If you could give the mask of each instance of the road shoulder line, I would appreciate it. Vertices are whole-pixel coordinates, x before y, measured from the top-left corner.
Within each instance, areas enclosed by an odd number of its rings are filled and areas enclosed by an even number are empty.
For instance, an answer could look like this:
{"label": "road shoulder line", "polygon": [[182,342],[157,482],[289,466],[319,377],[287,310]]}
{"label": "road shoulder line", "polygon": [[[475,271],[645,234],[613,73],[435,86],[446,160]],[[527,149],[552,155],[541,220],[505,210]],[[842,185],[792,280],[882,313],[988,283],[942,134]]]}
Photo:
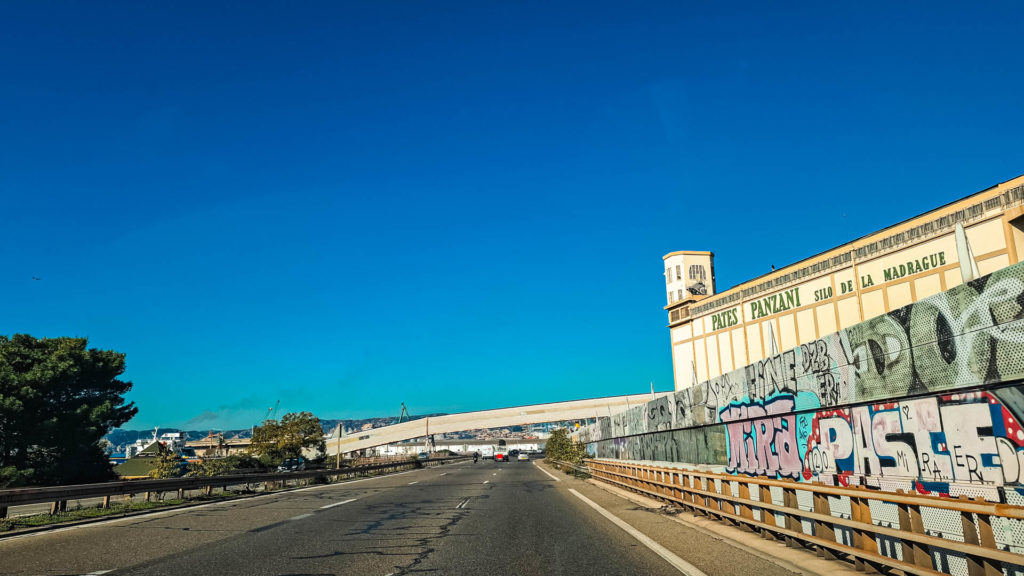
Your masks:
{"label": "road shoulder line", "polygon": [[[804,551],[789,548],[779,542],[764,539],[755,534],[737,529],[712,520],[690,515],[687,511],[677,515],[663,515],[667,518],[681,525],[729,545],[741,551],[762,559],[784,569],[801,575],[814,576],[825,574],[840,576],[860,574],[844,562],[826,560]],[[650,510],[655,511],[663,507],[666,503],[592,479],[588,483],[608,493],[632,502]],[[788,555],[794,552],[801,552],[792,559],[779,555],[784,554]]]}
{"label": "road shoulder line", "polygon": [[703,572],[684,560],[655,541],[591,500],[574,489],[567,490],[614,524],[625,531],[641,543],[654,552],[686,576],[708,576]]}
{"label": "road shoulder line", "polygon": [[561,479],[555,476],[546,470],[541,466],[538,464],[534,463],[534,466],[545,474],[547,475],[557,482],[561,482]]}

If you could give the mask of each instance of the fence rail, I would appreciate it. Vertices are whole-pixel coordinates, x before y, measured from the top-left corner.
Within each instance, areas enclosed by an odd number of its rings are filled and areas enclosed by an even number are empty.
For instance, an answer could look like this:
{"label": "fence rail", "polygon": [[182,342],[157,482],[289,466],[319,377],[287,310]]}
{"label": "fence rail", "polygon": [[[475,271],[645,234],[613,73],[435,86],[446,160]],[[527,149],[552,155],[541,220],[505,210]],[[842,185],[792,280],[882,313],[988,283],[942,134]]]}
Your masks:
{"label": "fence rail", "polygon": [[104,507],[109,506],[109,496],[157,493],[175,491],[180,494],[186,490],[204,489],[208,492],[214,488],[235,485],[304,480],[322,477],[344,477],[391,469],[411,468],[422,465],[442,464],[446,462],[466,459],[465,456],[422,460],[406,460],[336,469],[324,469],[289,472],[282,472],[144,480],[135,480],[88,484],[42,487],[31,487],[0,490],[0,518],[6,518],[8,507],[27,504],[52,503],[51,512],[63,510],[62,503],[76,499],[104,497]]}
{"label": "fence rail", "polygon": [[[822,557],[852,559],[858,570],[877,570],[886,567],[921,576],[936,576],[946,573],[936,570],[931,549],[944,550],[965,556],[969,576],[1002,576],[1004,564],[1008,570],[1024,563],[1024,556],[997,547],[992,527],[993,518],[1024,520],[1024,507],[960,498],[954,499],[903,493],[882,492],[865,488],[848,488],[730,475],[607,460],[587,460],[590,474],[598,480],[679,505],[686,509],[753,530],[768,538],[784,540],[789,546],[810,545]],[[959,513],[965,542],[926,534],[921,510],[929,508]],[[872,516],[871,501],[898,506],[899,529],[877,524]],[[832,515],[829,497],[850,498],[850,518]],[[882,554],[879,539],[898,541],[900,559]],[[798,492],[810,493],[813,504],[812,511],[799,508]],[[852,532],[851,544],[836,539],[839,529]],[[777,504],[770,493],[773,487],[782,490],[782,505]],[[805,530],[805,523],[810,523],[810,532]]]}

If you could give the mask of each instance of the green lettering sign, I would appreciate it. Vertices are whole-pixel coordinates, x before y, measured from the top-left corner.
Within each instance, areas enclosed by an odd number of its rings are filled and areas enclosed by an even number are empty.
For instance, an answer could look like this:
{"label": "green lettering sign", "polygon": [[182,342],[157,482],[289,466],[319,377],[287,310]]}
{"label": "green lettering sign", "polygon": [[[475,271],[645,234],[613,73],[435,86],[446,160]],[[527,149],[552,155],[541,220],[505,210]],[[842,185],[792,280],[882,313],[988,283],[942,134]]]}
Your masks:
{"label": "green lettering sign", "polygon": [[755,301],[751,303],[751,319],[758,319],[770,315],[790,310],[801,306],[800,297],[798,288],[794,288],[781,293],[768,296]]}

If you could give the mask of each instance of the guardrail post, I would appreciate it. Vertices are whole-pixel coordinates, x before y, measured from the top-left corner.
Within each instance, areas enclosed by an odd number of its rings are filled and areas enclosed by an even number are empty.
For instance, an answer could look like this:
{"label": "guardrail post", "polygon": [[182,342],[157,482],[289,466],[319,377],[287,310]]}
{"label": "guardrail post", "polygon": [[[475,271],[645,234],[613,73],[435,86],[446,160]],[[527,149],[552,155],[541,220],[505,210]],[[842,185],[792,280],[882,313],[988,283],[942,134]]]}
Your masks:
{"label": "guardrail post", "polygon": [[673,485],[677,486],[676,491],[677,499],[683,509],[691,510],[691,508],[688,504],[688,492],[687,488],[686,475],[685,471],[679,471],[676,475]]}
{"label": "guardrail post", "polygon": [[[709,490],[715,494],[721,496],[724,490],[730,490],[730,497],[731,495],[731,488],[728,482],[724,479],[716,483],[714,479],[710,479]],[[713,507],[715,512],[725,512],[724,508],[727,502],[722,498],[718,497],[713,497],[712,500],[714,503]],[[729,525],[735,525],[735,521],[732,519],[722,515],[716,514],[719,518],[724,519]]]}
{"label": "guardrail post", "polygon": [[[995,549],[994,536],[992,532],[990,520],[987,515],[978,515],[978,522],[977,527],[974,521],[973,514],[968,512],[961,512],[962,531],[965,543],[982,546]],[[1002,572],[1001,563],[990,560],[979,556],[967,554],[965,555],[969,576],[1000,576]],[[968,500],[967,496],[960,496],[959,500]]]}
{"label": "guardrail post", "polygon": [[[927,545],[915,541],[901,540],[901,545],[903,560],[916,566],[934,570],[932,558]],[[918,506],[906,504],[898,504],[898,514],[900,530],[906,532],[925,535],[922,517]]]}
{"label": "guardrail post", "polygon": [[0,519],[2,519],[7,518],[8,512],[8,507],[4,506],[0,506]]}
{"label": "guardrail post", "polygon": [[108,495],[103,497],[102,506],[100,506],[104,509],[105,509],[109,508],[110,504],[110,499],[111,499],[110,495]]}
{"label": "guardrail post", "polygon": [[[868,499],[861,497],[851,497],[851,514],[854,521],[860,523],[865,526],[854,529],[854,548],[877,554],[879,552],[874,531],[872,529],[873,523]],[[859,557],[855,557],[855,566],[858,571],[879,572],[873,563]]]}
{"label": "guardrail post", "polygon": [[[709,489],[708,481],[707,477],[697,476],[695,478],[695,488],[705,491]],[[694,502],[704,507],[709,508],[710,506],[710,498],[704,495],[694,493]],[[700,513],[705,516],[709,516],[710,512],[704,508],[698,508]]]}
{"label": "guardrail post", "polygon": [[[761,521],[768,526],[773,527],[777,527],[777,521],[774,511],[761,506]],[[759,502],[771,504],[773,501],[769,486],[761,484],[759,487]],[[761,530],[761,535],[765,538],[771,540],[777,540],[778,538],[774,531],[766,528]]]}
{"label": "guardrail post", "polygon": [[58,500],[51,503],[50,514],[53,515],[59,514],[67,511],[67,500]]}
{"label": "guardrail post", "polygon": [[[750,495],[749,486],[746,482],[737,480],[738,484],[738,490],[739,498],[743,501],[739,507],[739,513],[741,517],[751,520],[753,520],[753,508],[750,502]],[[753,529],[752,525],[743,522],[743,527],[747,529]]]}
{"label": "guardrail post", "polygon": [[[814,535],[830,542],[836,542],[834,525],[830,522],[822,521],[814,521]],[[822,515],[831,516],[830,506],[827,495],[822,493],[813,492],[813,508],[814,512]],[[837,557],[830,548],[824,547],[816,547],[819,557],[836,561]]]}
{"label": "guardrail post", "polygon": [[[802,524],[798,515],[789,513],[789,510],[797,509],[798,511],[799,507],[795,488],[787,487],[783,487],[783,497],[784,505],[787,510],[784,514],[785,528],[788,530],[802,533],[803,529]],[[795,538],[790,536],[786,536],[785,540],[788,547],[795,548],[799,546],[799,541]]]}

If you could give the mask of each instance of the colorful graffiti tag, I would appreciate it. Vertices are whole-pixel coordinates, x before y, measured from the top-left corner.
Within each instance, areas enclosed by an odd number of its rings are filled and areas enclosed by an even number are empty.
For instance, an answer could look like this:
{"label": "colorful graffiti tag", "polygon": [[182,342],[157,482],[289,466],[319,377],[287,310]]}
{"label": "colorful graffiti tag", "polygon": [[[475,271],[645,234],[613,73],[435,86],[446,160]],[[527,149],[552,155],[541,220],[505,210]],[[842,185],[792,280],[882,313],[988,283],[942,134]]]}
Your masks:
{"label": "colorful graffiti tag", "polygon": [[[848,485],[857,484],[942,494],[978,493],[978,489],[1011,486],[1024,493],[1024,433],[1017,421],[1024,410],[1024,393],[1018,382],[1024,380],[1024,262],[759,361],[617,415],[603,418],[580,434],[598,456],[634,459],[661,459],[723,467],[728,472]],[[699,462],[681,458],[679,442],[703,442]],[[981,490],[987,498],[997,492]]]}

